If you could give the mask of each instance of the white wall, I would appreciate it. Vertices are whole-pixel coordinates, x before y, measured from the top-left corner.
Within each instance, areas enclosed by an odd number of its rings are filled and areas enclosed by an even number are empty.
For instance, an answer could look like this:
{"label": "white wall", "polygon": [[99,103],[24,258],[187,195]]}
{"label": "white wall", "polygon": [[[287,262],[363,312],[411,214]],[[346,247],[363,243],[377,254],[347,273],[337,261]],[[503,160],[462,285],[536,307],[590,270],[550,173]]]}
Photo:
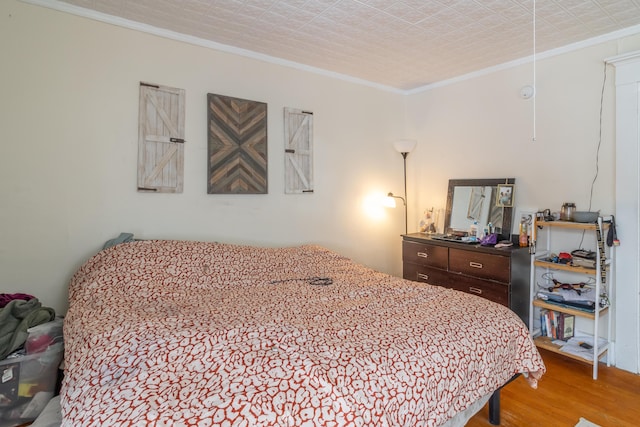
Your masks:
{"label": "white wall", "polygon": [[[595,161],[599,135],[599,106],[603,72],[603,60],[612,50],[606,46],[599,46],[537,62],[536,141],[532,143],[533,133],[533,99],[525,100],[519,97],[520,87],[532,83],[532,64],[509,69],[407,97],[409,122],[414,125],[417,138],[422,142],[416,179],[421,184],[415,195],[424,209],[433,205],[445,207],[447,181],[451,178],[500,177],[516,177],[515,203],[517,207],[549,208],[558,212],[564,201],[574,201],[579,211],[588,209],[590,186],[596,172]],[[594,191],[592,208],[608,213],[613,209],[614,168],[613,85],[608,79],[599,166],[600,170]]]}
{"label": "white wall", "polygon": [[[139,238],[193,239],[266,245],[321,244],[383,271],[400,274],[400,234],[405,229],[402,209],[379,211],[374,218],[362,209],[369,196],[402,190],[402,157],[391,148],[394,138],[403,137],[403,99],[401,95],[174,41],[14,1],[0,3],[0,73],[0,121],[2,152],[0,163],[0,292],[27,292],[63,313],[66,309],[66,287],[72,273],[107,240],[126,230]],[[268,195],[207,195],[206,93],[217,93],[268,103]],[[140,80],[186,89],[186,129],[184,193],[180,194],[140,194],[136,191],[138,88]],[[316,192],[311,195],[284,195],[283,110],[285,106],[314,111]]]}
{"label": "white wall", "polygon": [[[558,212],[563,202],[575,202],[578,210],[600,210],[604,215],[615,214],[616,186],[624,186],[626,182],[616,182],[615,99],[615,69],[608,65],[602,109],[602,129],[599,125],[604,72],[604,59],[639,48],[640,35],[597,45],[537,61],[536,138],[533,142],[533,99],[525,100],[518,96],[523,85],[532,84],[533,64],[528,64],[412,95],[407,97],[407,123],[411,132],[421,143],[414,157],[414,168],[410,193],[417,202],[410,215],[417,219],[425,208],[445,206],[447,182],[450,178],[516,177],[515,204],[516,213],[548,208]],[[621,349],[638,348],[637,336],[626,332],[625,322],[636,324],[637,306],[626,311],[616,315],[615,337]],[[633,291],[638,286],[619,278],[618,284],[621,297],[637,301]],[[567,236],[564,244],[567,249],[581,248],[582,233],[573,233]],[[625,369],[636,371],[638,354],[625,354]],[[637,242],[623,242],[617,250],[619,255],[631,249]],[[598,172],[590,206],[591,184]],[[517,219],[513,231],[517,233]],[[598,155],[601,130],[602,137]],[[587,247],[586,237],[583,247]]]}

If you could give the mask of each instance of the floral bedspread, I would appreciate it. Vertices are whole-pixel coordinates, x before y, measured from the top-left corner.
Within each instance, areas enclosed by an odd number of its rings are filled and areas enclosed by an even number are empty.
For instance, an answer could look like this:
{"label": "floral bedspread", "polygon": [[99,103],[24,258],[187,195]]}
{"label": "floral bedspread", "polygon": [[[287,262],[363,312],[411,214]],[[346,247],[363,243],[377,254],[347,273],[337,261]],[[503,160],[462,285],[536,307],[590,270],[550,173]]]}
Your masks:
{"label": "floral bedspread", "polygon": [[65,373],[61,397],[64,426],[189,426],[438,426],[481,397],[501,386],[516,373],[527,373],[533,387],[546,367],[521,320],[507,308],[468,294],[398,278],[374,271],[322,247],[269,248],[186,241],[140,241],[113,246],[96,254],[75,273],[69,288],[70,307],[65,320]]}

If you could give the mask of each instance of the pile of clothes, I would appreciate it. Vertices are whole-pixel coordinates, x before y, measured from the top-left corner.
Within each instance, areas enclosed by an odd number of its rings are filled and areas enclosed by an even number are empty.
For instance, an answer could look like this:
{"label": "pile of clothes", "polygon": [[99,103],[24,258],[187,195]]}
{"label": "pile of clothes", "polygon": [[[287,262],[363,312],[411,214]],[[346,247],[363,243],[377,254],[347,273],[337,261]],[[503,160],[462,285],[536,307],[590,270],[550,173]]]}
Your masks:
{"label": "pile of clothes", "polygon": [[59,381],[59,367],[64,353],[63,332],[63,319],[56,316],[54,309],[43,306],[35,296],[20,293],[14,294],[1,293],[0,298],[0,426],[16,426],[29,423],[37,417],[55,394]]}
{"label": "pile of clothes", "polygon": [[28,337],[28,329],[35,326],[52,321],[56,316],[54,309],[47,307],[43,307],[39,300],[33,296],[21,293],[13,294],[2,293],[0,296],[0,360],[4,359],[10,354],[24,346]]}

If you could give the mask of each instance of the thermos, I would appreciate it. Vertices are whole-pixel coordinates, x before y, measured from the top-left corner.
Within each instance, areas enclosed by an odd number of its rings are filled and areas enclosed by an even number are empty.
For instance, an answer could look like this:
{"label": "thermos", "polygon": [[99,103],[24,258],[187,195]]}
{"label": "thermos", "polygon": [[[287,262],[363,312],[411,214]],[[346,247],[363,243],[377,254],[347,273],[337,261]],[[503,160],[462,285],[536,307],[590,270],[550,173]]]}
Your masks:
{"label": "thermos", "polygon": [[576,207],[574,203],[566,202],[562,205],[560,213],[560,220],[565,221],[573,221],[574,217],[574,213],[576,209]]}

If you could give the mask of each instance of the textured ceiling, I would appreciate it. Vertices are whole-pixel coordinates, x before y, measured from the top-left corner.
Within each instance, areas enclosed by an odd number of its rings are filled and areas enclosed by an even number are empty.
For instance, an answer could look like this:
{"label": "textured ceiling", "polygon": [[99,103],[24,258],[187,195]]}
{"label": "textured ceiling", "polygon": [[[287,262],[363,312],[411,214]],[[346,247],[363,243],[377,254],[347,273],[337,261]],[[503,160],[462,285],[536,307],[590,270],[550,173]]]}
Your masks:
{"label": "textured ceiling", "polygon": [[[46,0],[45,3],[64,3],[210,41],[401,90],[411,90],[530,56],[533,52],[533,0],[213,0]],[[609,34],[621,30],[635,32],[640,23],[640,0],[537,0],[535,5],[536,29],[536,49],[538,53]]]}

